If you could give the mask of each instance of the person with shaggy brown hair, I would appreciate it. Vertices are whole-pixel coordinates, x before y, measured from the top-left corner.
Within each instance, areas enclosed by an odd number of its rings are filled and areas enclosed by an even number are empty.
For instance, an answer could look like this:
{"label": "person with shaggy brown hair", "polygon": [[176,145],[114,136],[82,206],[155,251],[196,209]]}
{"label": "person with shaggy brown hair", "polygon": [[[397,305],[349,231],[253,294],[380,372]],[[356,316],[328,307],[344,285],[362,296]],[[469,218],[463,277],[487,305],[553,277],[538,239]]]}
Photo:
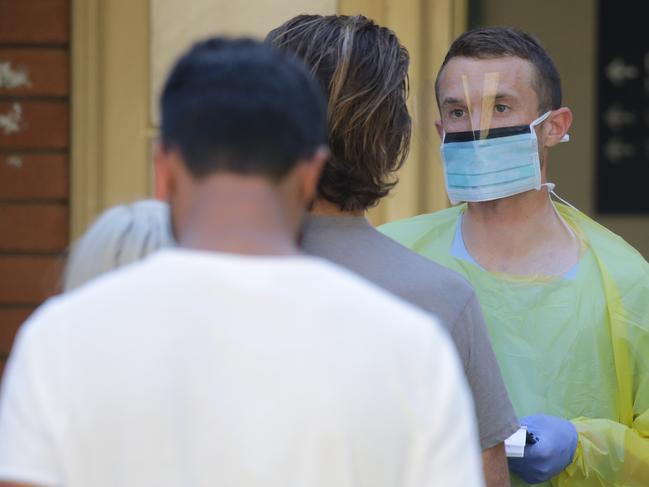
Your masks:
{"label": "person with shaggy brown hair", "polygon": [[266,41],[293,53],[308,65],[328,96],[329,142],[331,156],[324,168],[316,197],[303,229],[302,246],[307,253],[326,258],[351,270],[407,301],[439,317],[452,337],[461,358],[473,395],[478,422],[484,474],[488,486],[510,485],[503,443],[519,426],[502,379],[487,333],[480,305],[470,284],[458,274],[416,254],[375,230],[365,218],[365,212],[387,195],[397,182],[395,174],[405,161],[411,139],[411,121],[407,108],[409,54],[392,31],[363,16],[340,16],[299,15],[267,34]]}

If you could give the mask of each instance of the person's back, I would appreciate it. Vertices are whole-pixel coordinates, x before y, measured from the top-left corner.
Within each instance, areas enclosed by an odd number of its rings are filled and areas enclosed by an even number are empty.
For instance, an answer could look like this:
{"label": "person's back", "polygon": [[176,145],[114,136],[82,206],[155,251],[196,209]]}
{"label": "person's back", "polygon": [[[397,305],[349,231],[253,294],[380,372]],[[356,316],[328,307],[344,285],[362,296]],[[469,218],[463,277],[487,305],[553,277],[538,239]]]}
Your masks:
{"label": "person's back", "polygon": [[[44,386],[43,393],[62,397],[56,407],[44,402],[37,410],[21,409],[29,418],[43,415],[62,428],[51,432],[44,424],[42,433],[52,435],[66,464],[64,485],[213,485],[216,478],[223,485],[365,486],[424,485],[430,470],[439,485],[474,485],[471,473],[450,472],[445,463],[465,462],[461,451],[474,445],[457,445],[461,438],[475,434],[471,421],[451,422],[438,420],[453,414],[466,415],[464,397],[456,395],[461,379],[442,333],[423,316],[323,262],[307,257],[250,257],[212,254],[183,250],[167,250],[143,262],[51,303],[24,329],[18,344],[29,343],[29,353],[19,356],[26,372],[31,367],[51,369],[53,381],[40,385],[28,374],[12,376],[8,389]],[[44,476],[45,483],[58,481]]]}
{"label": "person's back", "polygon": [[469,282],[458,273],[417,254],[374,229],[364,217],[341,217],[309,216],[303,229],[302,248],[311,255],[322,257],[353,271],[386,290],[439,318],[442,325],[450,333],[460,357],[473,395],[480,428],[480,444],[483,450],[495,446],[517,430],[518,426],[491,347],[477,297]]}
{"label": "person's back", "polygon": [[176,63],[162,93],[162,141],[156,152],[158,196],[170,202],[172,225],[178,246],[101,277],[46,304],[21,329],[5,375],[0,406],[0,485],[114,486],[118,485],[193,486],[229,485],[241,487],[264,486],[481,486],[476,436],[469,395],[451,344],[434,319],[328,263],[300,254],[296,241],[304,210],[315,194],[318,177],[326,156],[326,107],[320,90],[301,63],[280,52],[250,40],[209,39],[196,45]]}
{"label": "person's back", "polygon": [[63,282],[63,291],[69,291],[102,274],[142,259],[162,248],[173,246],[174,242],[170,225],[169,207],[165,202],[153,200],[140,200],[127,205],[118,205],[110,208],[101,214],[72,247],[67,259]]}
{"label": "person's back", "polygon": [[302,233],[301,246],[308,254],[325,258],[355,272],[397,296],[438,317],[445,328],[452,334],[457,320],[468,305],[476,297],[473,289],[466,279],[456,272],[429,260],[412,251],[376,230],[364,217],[311,216],[307,218]]}

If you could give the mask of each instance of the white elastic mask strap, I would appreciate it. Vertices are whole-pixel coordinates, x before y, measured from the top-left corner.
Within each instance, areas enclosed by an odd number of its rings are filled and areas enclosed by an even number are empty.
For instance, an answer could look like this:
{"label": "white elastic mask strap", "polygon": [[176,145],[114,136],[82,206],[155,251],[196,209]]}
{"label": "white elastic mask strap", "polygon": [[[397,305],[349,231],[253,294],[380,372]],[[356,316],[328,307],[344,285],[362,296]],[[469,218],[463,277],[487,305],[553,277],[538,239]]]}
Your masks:
{"label": "white elastic mask strap", "polygon": [[[566,205],[576,211],[578,211],[576,208],[564,199],[557,195],[554,189],[557,186],[553,183],[547,182],[549,183],[544,183],[540,186],[544,187],[544,186],[548,188],[550,200],[552,201],[550,194]],[[552,207],[561,222],[568,232],[573,238],[577,238],[574,232],[561,216],[553,203]]]}
{"label": "white elastic mask strap", "polygon": [[552,111],[548,111],[533,121],[531,122],[530,126],[533,127],[537,125],[538,125],[544,121],[550,116],[551,112]]}
{"label": "white elastic mask strap", "polygon": [[555,183],[550,182],[546,182],[546,183],[541,184],[541,187],[547,187],[550,194],[566,205],[573,209],[573,210],[578,211],[576,207],[575,207],[564,199],[559,196],[554,190],[556,186]]}
{"label": "white elastic mask strap", "polygon": [[[552,112],[548,111],[533,121],[531,122],[530,127],[534,127],[538,125],[544,121],[549,117]],[[569,134],[565,134],[561,139],[560,142],[568,142],[570,139]]]}

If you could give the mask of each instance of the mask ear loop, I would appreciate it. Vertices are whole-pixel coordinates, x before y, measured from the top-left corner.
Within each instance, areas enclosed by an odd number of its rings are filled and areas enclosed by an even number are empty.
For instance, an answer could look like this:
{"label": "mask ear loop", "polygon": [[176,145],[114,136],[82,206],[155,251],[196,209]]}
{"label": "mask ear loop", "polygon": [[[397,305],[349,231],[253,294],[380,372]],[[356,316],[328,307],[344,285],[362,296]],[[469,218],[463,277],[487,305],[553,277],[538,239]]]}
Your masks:
{"label": "mask ear loop", "polygon": [[556,186],[554,183],[543,183],[542,186],[546,186],[547,187],[550,194],[556,198],[561,202],[575,211],[579,212],[579,210],[567,201],[558,195],[554,190]]}
{"label": "mask ear loop", "polygon": [[553,111],[548,111],[543,114],[531,122],[530,126],[534,127],[541,124],[543,122],[549,117],[552,112]]}
{"label": "mask ear loop", "polygon": [[548,191],[548,196],[552,205],[553,210],[560,221],[571,237],[578,241],[579,240],[577,236],[564,219],[560,214],[557,209],[552,200],[552,195],[556,198],[561,202],[575,211],[578,212],[580,211],[564,199],[559,196],[554,190],[556,186],[554,183],[548,182],[541,185],[543,187],[547,187]]}
{"label": "mask ear loop", "polygon": [[[562,216],[561,216],[552,200],[552,195],[561,202],[575,211],[580,212],[574,206],[557,194],[554,190],[556,186],[555,183],[547,182],[540,185],[542,187],[546,187],[548,190],[548,194],[553,210],[560,221],[571,237],[576,240],[579,241],[578,237]],[[531,127],[534,127],[545,121],[553,111],[549,110],[536,119],[531,123]],[[569,142],[569,135],[565,134],[559,142]]]}
{"label": "mask ear loop", "polygon": [[[530,123],[531,127],[534,127],[540,124],[546,120],[551,114],[553,110],[549,110],[543,114],[533,121]],[[568,133],[565,133],[559,142],[562,143],[568,142],[570,141],[570,137]],[[557,195],[557,198],[562,199],[558,197]],[[567,204],[570,206],[572,205]]]}

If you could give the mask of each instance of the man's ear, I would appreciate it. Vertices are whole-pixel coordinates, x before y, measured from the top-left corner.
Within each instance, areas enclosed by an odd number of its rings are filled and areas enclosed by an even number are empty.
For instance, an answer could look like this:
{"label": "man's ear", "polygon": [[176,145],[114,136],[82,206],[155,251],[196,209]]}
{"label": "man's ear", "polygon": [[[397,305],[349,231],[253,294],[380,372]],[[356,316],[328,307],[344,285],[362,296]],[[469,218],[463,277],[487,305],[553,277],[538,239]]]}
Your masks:
{"label": "man's ear", "polygon": [[308,203],[314,201],[317,195],[317,188],[323,168],[330,156],[330,152],[326,147],[322,146],[315,151],[314,155],[310,158],[302,161],[301,166],[302,176],[301,195],[304,201]]}
{"label": "man's ear", "polygon": [[444,131],[441,119],[439,119],[435,121],[435,126],[438,134],[441,140],[443,141]]}
{"label": "man's ear", "polygon": [[172,157],[171,155],[160,141],[155,143],[154,152],[154,197],[159,200],[164,201],[169,201],[171,196],[174,177],[174,171]]}
{"label": "man's ear", "polygon": [[543,141],[544,147],[551,147],[557,145],[567,133],[572,123],[573,117],[571,110],[565,106],[552,112],[542,126],[544,136]]}

